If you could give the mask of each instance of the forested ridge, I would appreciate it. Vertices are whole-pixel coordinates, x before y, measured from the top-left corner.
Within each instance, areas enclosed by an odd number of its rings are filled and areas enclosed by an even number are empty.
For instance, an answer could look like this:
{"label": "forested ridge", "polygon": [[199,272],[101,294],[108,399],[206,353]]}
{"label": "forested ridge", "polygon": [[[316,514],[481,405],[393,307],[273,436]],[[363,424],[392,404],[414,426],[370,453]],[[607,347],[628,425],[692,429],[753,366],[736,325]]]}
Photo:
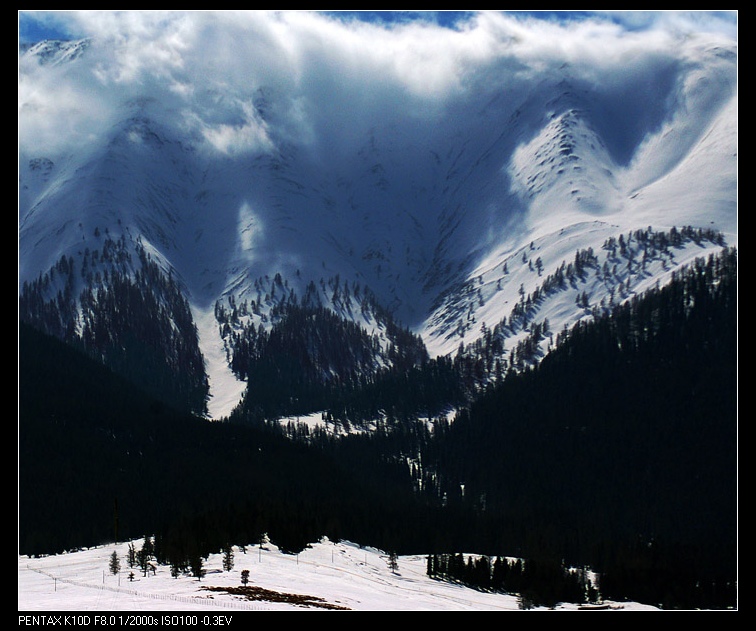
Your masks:
{"label": "forested ridge", "polygon": [[76,350],[22,323],[20,327],[19,398],[19,552],[29,554],[49,553],[152,533],[180,538],[180,545],[206,553],[230,542],[246,545],[258,541],[265,533],[286,551],[296,551],[325,534],[342,532],[360,540],[382,539],[381,530],[395,530],[397,523],[388,516],[402,514],[429,527],[433,520],[411,491],[406,471],[392,463],[372,465],[369,475],[356,478],[329,455],[293,441],[270,429],[210,422],[173,409]]}
{"label": "forested ridge", "polygon": [[97,237],[102,240],[102,248],[80,252],[77,257],[63,255],[49,272],[22,286],[19,301],[19,320],[80,349],[133,382],[151,395],[172,406],[199,414],[204,413],[209,388],[195,324],[180,285],[170,273],[164,273],[141,244],[137,244],[133,254],[124,237],[117,240],[98,232]]}
{"label": "forested ridge", "polygon": [[509,377],[477,400],[433,439],[436,466],[448,495],[483,512],[500,514],[506,527],[495,534],[523,544],[517,551],[526,557],[537,553],[579,564],[586,562],[603,574],[602,593],[675,606],[695,606],[696,599],[732,603],[737,563],[737,252],[730,248],[681,270],[666,287],[656,288],[617,307],[603,317],[581,323],[560,335],[556,349],[535,368]]}
{"label": "forested ridge", "polygon": [[[454,555],[464,550],[538,560],[542,567],[589,566],[600,573],[603,597],[628,598],[672,608],[734,606],[737,565],[737,251],[728,248],[677,273],[670,282],[558,335],[556,347],[539,365],[492,382],[451,421],[441,414],[451,400],[459,406],[468,394],[452,358],[432,360],[421,356],[396,371],[388,368],[329,392],[332,418],[348,423],[380,409],[382,421],[370,433],[336,436],[320,431],[303,435],[297,430],[244,418],[210,424],[152,396],[71,349],[21,323],[19,347],[19,552],[44,553],[154,532],[166,562],[257,541],[265,534],[291,552],[324,535],[404,553]],[[264,332],[259,360],[276,338],[301,343],[311,331],[303,324],[323,321],[341,336],[344,327],[324,313],[301,308],[278,332]]]}

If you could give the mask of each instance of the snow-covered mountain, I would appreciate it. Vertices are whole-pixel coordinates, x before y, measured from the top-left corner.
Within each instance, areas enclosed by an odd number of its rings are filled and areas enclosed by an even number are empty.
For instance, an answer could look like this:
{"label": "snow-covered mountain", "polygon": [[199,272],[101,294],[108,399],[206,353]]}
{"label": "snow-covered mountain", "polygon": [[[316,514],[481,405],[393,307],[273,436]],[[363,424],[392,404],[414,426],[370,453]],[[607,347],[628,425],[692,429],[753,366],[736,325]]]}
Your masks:
{"label": "snow-covered mountain", "polygon": [[[228,339],[216,318],[216,305],[251,304],[246,321],[269,326],[271,308],[292,294],[301,300],[314,285],[324,305],[380,334],[380,321],[353,292],[368,292],[399,321],[421,336],[432,356],[455,353],[493,330],[504,340],[504,358],[543,321],[552,333],[665,279],[695,257],[737,244],[737,46],[731,40],[700,34],[657,48],[628,44],[619,57],[574,63],[569,54],[526,58],[505,47],[482,69],[467,72],[437,101],[396,87],[395,78],[383,65],[374,68],[374,83],[384,78],[396,91],[388,108],[358,86],[343,98],[349,75],[365,69],[355,60],[325,69],[317,91],[302,73],[285,81],[241,80],[220,68],[216,77],[193,74],[166,52],[165,64],[130,79],[124,50],[104,51],[97,41],[43,42],[19,52],[19,287],[50,271],[64,255],[78,262],[110,238],[143,248],[178,280],[191,306],[210,380],[211,416],[227,415],[245,385],[230,375]],[[45,120],[56,127],[54,143],[42,127]],[[673,231],[672,249],[659,244]],[[547,334],[538,341],[544,351],[550,342]],[[247,64],[264,63],[252,55]]]}

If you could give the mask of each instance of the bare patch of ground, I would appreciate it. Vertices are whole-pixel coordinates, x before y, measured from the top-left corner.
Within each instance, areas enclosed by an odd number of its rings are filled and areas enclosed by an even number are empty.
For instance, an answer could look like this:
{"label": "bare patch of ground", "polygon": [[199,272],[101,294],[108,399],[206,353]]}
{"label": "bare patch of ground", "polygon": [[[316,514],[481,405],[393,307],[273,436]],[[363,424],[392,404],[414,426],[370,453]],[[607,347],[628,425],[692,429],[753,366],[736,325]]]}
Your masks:
{"label": "bare patch of ground", "polygon": [[299,594],[293,594],[282,592],[278,592],[255,586],[225,587],[221,587],[203,586],[201,589],[213,592],[223,592],[252,601],[281,602],[293,604],[304,607],[314,607],[333,610],[347,610],[349,608],[327,602],[323,599],[318,597]]}

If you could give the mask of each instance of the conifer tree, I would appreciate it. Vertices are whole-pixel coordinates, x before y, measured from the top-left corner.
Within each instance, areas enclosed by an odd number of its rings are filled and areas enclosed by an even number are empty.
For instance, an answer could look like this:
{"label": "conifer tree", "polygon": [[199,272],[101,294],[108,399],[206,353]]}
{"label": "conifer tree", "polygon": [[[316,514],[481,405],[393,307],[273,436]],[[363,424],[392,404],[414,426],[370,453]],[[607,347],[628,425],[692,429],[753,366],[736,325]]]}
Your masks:
{"label": "conifer tree", "polygon": [[190,560],[190,564],[192,575],[201,580],[205,576],[206,572],[201,554],[195,552]]}
{"label": "conifer tree", "polygon": [[120,570],[120,561],[117,552],[114,550],[111,555],[110,559],[109,568],[112,575],[117,575]]}
{"label": "conifer tree", "polygon": [[130,542],[128,547],[127,560],[129,567],[132,568],[137,564],[137,553],[133,542]]}
{"label": "conifer tree", "polygon": [[224,547],[223,554],[223,567],[224,571],[232,571],[234,564],[234,558],[233,545],[228,544]]}
{"label": "conifer tree", "polygon": [[398,571],[398,557],[397,552],[393,551],[389,554],[389,558],[388,562],[389,568],[394,573]]}

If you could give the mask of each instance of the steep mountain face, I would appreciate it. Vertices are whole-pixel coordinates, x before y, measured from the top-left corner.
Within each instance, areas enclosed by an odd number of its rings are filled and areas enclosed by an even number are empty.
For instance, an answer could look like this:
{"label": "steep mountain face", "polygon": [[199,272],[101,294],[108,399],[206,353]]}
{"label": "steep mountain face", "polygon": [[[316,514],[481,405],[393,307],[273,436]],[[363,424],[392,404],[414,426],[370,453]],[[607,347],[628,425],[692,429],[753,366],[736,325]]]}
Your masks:
{"label": "steep mountain face", "polygon": [[[199,136],[182,132],[169,105],[148,97],[121,102],[116,121],[92,143],[42,156],[22,142],[19,159],[19,294],[56,268],[63,256],[73,270],[66,295],[53,281],[39,298],[66,308],[65,328],[81,337],[90,303],[82,303],[82,291],[112,287],[108,273],[136,274],[144,269],[140,252],[180,289],[190,308],[209,378],[212,417],[230,412],[224,390],[242,340],[284,321],[285,305],[323,306],[376,338],[371,361],[384,366],[394,363],[388,351],[401,327],[421,336],[432,358],[457,353],[496,334],[498,358],[511,367],[517,345],[537,333],[531,360],[546,351],[553,332],[667,278],[675,269],[707,251],[737,244],[737,49],[697,40],[681,44],[679,56],[644,74],[628,74],[615,86],[591,84],[567,65],[545,68],[534,81],[509,72],[498,82],[469,77],[475,89],[426,118],[393,112],[340,133],[340,129],[312,129],[321,142],[282,134],[278,121],[292,104],[277,91],[261,86],[243,106],[245,120],[268,132],[254,153],[209,153]],[[94,42],[45,42],[20,53],[20,78],[34,82],[48,69],[60,78],[97,71],[86,59]],[[88,275],[82,265],[112,240],[123,245],[128,254]],[[223,107],[228,95],[192,86],[205,108]],[[672,247],[648,246],[689,225]],[[236,393],[244,389],[244,371],[236,370]],[[249,129],[239,123],[226,128],[239,136]],[[176,311],[160,314],[172,322]],[[19,103],[20,122],[27,110]]]}

